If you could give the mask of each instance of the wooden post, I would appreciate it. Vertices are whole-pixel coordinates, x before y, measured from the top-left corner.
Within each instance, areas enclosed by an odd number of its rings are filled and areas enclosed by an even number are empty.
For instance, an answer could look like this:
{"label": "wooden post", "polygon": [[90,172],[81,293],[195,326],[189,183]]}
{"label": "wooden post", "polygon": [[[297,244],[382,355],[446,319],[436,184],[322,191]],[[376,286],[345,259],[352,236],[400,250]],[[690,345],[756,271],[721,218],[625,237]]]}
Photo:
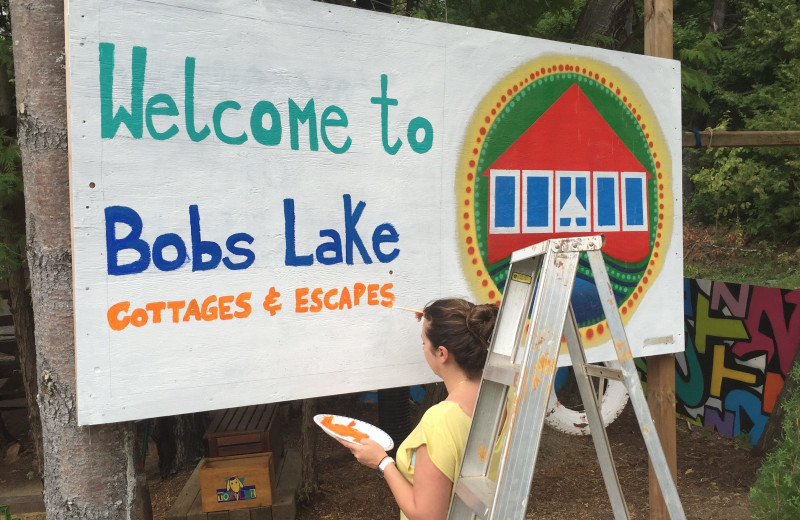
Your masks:
{"label": "wooden post", "polygon": [[682,138],[683,148],[694,147],[704,148],[713,147],[764,147],[787,146],[800,146],[800,131],[715,131],[710,129],[700,131],[684,133]]}
{"label": "wooden post", "polygon": [[[675,393],[675,363],[674,354],[647,357],[647,394],[648,402],[666,459],[670,467],[673,478],[677,482],[676,424]],[[651,56],[673,58],[673,0],[645,0],[644,16],[645,20],[645,54]],[[649,473],[650,519],[655,520],[669,519],[669,515],[651,462]]]}

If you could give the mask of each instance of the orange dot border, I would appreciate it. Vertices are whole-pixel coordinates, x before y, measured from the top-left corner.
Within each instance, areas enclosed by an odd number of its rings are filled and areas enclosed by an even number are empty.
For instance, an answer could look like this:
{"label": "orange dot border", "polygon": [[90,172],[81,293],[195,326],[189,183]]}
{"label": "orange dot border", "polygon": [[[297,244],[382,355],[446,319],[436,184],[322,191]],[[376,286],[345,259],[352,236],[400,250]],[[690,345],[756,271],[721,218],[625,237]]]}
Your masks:
{"label": "orange dot border", "polygon": [[[633,120],[639,125],[653,162],[656,188],[658,220],[653,224],[653,215],[647,212],[653,238],[651,253],[645,273],[620,308],[623,324],[627,324],[638,309],[648,289],[652,287],[663,267],[672,238],[675,206],[672,188],[673,171],[670,151],[654,111],[636,82],[619,69],[606,63],[588,57],[561,55],[549,55],[531,61],[521,66],[501,80],[489,91],[478,106],[467,129],[457,168],[455,185],[459,242],[462,269],[470,286],[480,301],[500,302],[501,292],[489,274],[481,255],[475,230],[474,202],[474,185],[479,174],[476,170],[477,161],[487,134],[499,113],[529,84],[554,74],[572,73],[593,80],[617,97],[633,116]],[[585,347],[590,348],[604,344],[611,339],[607,322],[603,321],[580,329],[580,334]]]}

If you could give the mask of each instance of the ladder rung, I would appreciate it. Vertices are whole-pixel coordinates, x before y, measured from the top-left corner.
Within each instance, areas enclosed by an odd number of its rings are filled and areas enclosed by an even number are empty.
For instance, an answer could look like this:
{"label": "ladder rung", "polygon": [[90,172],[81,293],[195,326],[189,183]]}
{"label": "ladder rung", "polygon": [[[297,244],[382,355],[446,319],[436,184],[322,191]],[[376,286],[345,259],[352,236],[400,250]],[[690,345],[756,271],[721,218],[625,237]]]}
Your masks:
{"label": "ladder rung", "polygon": [[508,386],[515,386],[519,370],[519,365],[506,362],[491,362],[484,368],[483,378],[487,380],[496,382]]}
{"label": "ladder rung", "polygon": [[589,376],[595,377],[615,380],[624,382],[623,376],[621,370],[613,369],[601,366],[589,364],[583,364],[584,372]]}
{"label": "ladder rung", "polygon": [[475,477],[462,477],[458,479],[455,489],[455,493],[467,507],[469,507],[479,518],[488,518],[496,487],[495,483],[484,476],[479,476]]}

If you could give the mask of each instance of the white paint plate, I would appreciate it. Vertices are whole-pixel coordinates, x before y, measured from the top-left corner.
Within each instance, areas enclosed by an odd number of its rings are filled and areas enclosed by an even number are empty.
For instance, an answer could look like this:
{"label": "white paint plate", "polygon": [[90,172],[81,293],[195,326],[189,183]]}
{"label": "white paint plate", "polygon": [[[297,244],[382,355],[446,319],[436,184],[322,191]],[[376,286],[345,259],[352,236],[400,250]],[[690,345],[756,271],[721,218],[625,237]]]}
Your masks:
{"label": "white paint plate", "polygon": [[322,420],[330,416],[330,423],[335,426],[336,425],[348,426],[359,432],[363,433],[383,447],[386,451],[391,450],[394,446],[392,438],[384,431],[371,424],[349,417],[330,414],[319,414],[314,417],[314,421],[321,427],[324,432],[332,437],[350,442],[354,442],[354,436],[345,436],[335,432],[325,425]]}

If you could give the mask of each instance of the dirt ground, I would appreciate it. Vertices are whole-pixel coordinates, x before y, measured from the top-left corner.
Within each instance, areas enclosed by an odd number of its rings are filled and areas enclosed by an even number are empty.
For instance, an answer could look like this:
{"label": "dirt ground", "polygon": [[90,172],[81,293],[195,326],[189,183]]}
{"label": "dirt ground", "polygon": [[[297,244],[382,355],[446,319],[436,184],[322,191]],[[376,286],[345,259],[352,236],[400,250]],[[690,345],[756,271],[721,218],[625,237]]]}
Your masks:
{"label": "dirt ground", "polygon": [[[749,445],[689,425],[680,419],[677,424],[678,488],[687,519],[709,519],[748,520],[750,516],[749,490],[761,461],[750,454]],[[614,518],[591,438],[566,435],[547,427],[543,434],[526,518],[563,520]],[[375,472],[356,463],[347,450],[317,429],[317,468],[320,493],[312,502],[298,507],[297,520],[396,520],[400,515],[388,488]],[[633,519],[649,519],[648,469],[646,452],[632,408],[629,404],[623,414],[607,429],[622,487]],[[362,403],[359,394],[319,398],[318,412],[351,416],[377,424],[377,405]],[[161,520],[187,477],[187,472],[165,482],[151,482],[151,490],[155,520]],[[300,414],[291,414],[286,432],[286,445],[299,449]]]}
{"label": "dirt ground", "polygon": [[[749,490],[761,461],[750,454],[750,446],[677,420],[678,489],[688,519],[709,519],[748,520],[750,516]],[[562,520],[613,518],[591,438],[566,435],[547,427],[543,434],[526,518]],[[298,505],[297,520],[396,520],[399,514],[388,488],[375,472],[358,464],[342,446],[313,426],[317,436],[317,466],[319,493],[312,502]],[[633,519],[649,519],[648,471],[646,451],[630,403],[619,418],[609,426],[608,433],[623,491]],[[23,494],[41,493],[41,488],[31,472],[34,466],[30,450],[25,450],[10,463],[0,457],[0,497],[12,486]],[[148,460],[148,479],[155,520],[163,520],[189,475],[187,471],[161,482],[152,460]],[[350,416],[378,424],[377,404],[362,402],[359,394],[319,398],[318,412]],[[300,449],[301,418],[299,413],[289,413],[286,419],[285,440],[287,447]]]}

